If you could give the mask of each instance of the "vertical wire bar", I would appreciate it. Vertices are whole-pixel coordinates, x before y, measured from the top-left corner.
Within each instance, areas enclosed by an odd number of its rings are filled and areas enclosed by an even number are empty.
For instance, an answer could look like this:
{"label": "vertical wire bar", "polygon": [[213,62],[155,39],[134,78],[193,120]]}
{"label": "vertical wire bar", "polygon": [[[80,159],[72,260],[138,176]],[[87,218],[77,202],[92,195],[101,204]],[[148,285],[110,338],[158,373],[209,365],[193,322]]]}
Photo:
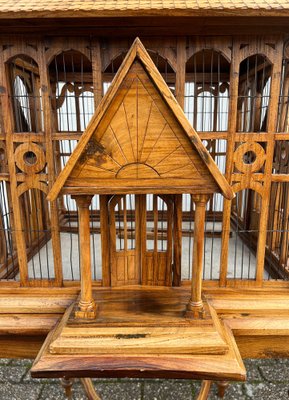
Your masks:
{"label": "vertical wire bar", "polygon": [[130,230],[131,248],[132,250],[134,247],[133,242],[133,238],[136,233],[133,228],[133,213],[132,200],[132,196],[130,193],[129,198],[130,215]]}
{"label": "vertical wire bar", "polygon": [[64,196],[65,202],[66,213],[68,217],[69,234],[70,241],[69,256],[70,264],[71,278],[73,282],[74,280],[73,261],[73,250],[72,252],[73,246],[73,241],[71,219],[71,215],[69,203],[69,195],[66,195]]}
{"label": "vertical wire bar", "polygon": [[[34,213],[35,215],[35,219],[36,225],[34,228],[33,226],[34,232],[36,229],[38,253],[37,251],[39,265],[40,277],[41,281],[43,279],[43,275],[41,258],[40,251],[41,250],[40,243],[40,235],[39,216],[39,210],[37,205],[36,196],[36,190],[38,189],[31,189],[30,193],[31,199],[31,209],[32,212],[31,215],[32,218]],[[34,211],[33,208],[33,202],[34,204]]]}

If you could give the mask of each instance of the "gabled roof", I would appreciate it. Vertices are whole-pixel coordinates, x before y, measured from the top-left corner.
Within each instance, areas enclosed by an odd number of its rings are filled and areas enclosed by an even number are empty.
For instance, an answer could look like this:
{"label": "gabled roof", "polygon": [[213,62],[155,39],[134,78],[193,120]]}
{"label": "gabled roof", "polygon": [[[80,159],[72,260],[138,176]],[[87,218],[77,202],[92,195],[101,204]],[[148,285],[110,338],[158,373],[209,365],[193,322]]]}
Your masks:
{"label": "gabled roof", "polygon": [[82,0],[0,0],[0,18],[57,18],[70,17],[74,18],[87,17],[108,17],[131,16],[235,16],[288,16],[289,12],[289,4],[287,0],[183,0]]}
{"label": "gabled roof", "polygon": [[174,193],[176,188],[178,193],[208,193],[221,192],[228,200],[234,197],[233,191],[194,130],[139,39],[137,37],[117,73],[109,89],[99,105],[87,128],[64,168],[58,177],[48,196],[48,200],[55,200],[63,187],[81,189],[89,188],[89,193],[120,193],[125,192],[152,193],[160,188],[168,193]]}

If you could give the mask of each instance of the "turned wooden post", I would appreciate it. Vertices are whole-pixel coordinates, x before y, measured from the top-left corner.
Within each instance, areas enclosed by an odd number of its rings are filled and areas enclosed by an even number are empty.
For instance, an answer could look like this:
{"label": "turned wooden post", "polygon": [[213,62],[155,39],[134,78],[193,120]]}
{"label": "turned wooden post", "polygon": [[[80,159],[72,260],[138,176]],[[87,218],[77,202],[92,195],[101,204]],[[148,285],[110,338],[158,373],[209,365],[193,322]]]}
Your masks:
{"label": "turned wooden post", "polygon": [[190,318],[203,318],[204,314],[204,311],[202,299],[202,283],[203,265],[204,243],[204,234],[205,220],[206,204],[209,198],[209,195],[195,195],[191,197],[195,203],[194,235],[193,254],[192,270],[192,274],[191,297],[187,306],[186,316]]}
{"label": "turned wooden post", "polygon": [[73,197],[77,203],[78,209],[79,234],[80,248],[80,256],[81,278],[81,296],[78,307],[75,312],[75,318],[84,318],[91,319],[96,317],[96,305],[93,299],[92,292],[91,260],[90,235],[90,212],[89,208],[93,196],[81,195]]}
{"label": "turned wooden post", "polygon": [[229,382],[227,381],[219,381],[217,382],[216,382],[218,389],[218,397],[223,398],[225,396],[225,392],[228,386],[229,386]]}
{"label": "turned wooden post", "polygon": [[68,378],[64,377],[60,379],[61,383],[61,384],[65,391],[65,396],[70,400],[72,397],[72,391],[73,379]]}

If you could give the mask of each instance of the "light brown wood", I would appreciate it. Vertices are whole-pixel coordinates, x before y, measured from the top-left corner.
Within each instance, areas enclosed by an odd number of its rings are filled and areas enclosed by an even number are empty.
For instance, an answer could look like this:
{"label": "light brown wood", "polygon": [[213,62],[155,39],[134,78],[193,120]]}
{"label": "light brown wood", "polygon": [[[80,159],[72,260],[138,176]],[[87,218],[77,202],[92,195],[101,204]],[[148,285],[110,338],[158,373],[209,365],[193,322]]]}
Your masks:
{"label": "light brown wood", "polygon": [[187,306],[186,316],[189,318],[202,318],[204,313],[203,303],[202,298],[203,260],[204,244],[204,230],[206,205],[208,200],[208,196],[196,196],[196,195],[192,198],[195,204],[195,221],[194,221],[196,229],[194,231],[193,259],[192,272],[191,297]]}
{"label": "light brown wood", "polygon": [[[189,298],[190,281],[181,279],[181,256],[186,250],[179,245],[190,233],[180,226],[196,216],[181,211],[181,193],[203,195],[216,189],[215,184],[205,186],[195,174],[190,186],[180,185],[175,189],[175,181],[183,174],[187,179],[187,167],[179,162],[186,157],[177,150],[173,159],[156,167],[167,168],[172,161],[174,169],[180,167],[179,174],[157,185],[149,169],[133,166],[121,169],[120,175],[128,173],[129,180],[117,186],[114,179],[107,179],[107,188],[89,179],[90,170],[98,167],[93,158],[85,179],[67,180],[57,201],[48,206],[39,190],[45,194],[52,187],[70,152],[67,148],[82,136],[81,123],[84,118],[78,103],[75,131],[57,131],[65,92],[83,84],[73,101],[85,90],[94,95],[95,108],[100,104],[105,82],[111,82],[120,64],[121,52],[125,55],[141,25],[144,45],[155,58],[158,74],[139,43],[130,57],[131,66],[143,53],[143,70],[120,67],[122,78],[126,79],[125,95],[121,102],[123,108],[112,123],[116,134],[126,149],[133,143],[130,155],[139,154],[137,129],[145,131],[145,121],[153,122],[154,129],[162,120],[162,114],[176,132],[174,117],[165,109],[175,101],[165,88],[164,81],[173,87],[181,109],[187,102],[195,106],[192,119],[195,129],[200,118],[208,119],[209,110],[207,102],[202,112],[200,91],[194,90],[199,100],[187,97],[188,84],[204,86],[210,95],[225,87],[229,88],[229,126],[218,132],[217,110],[220,105],[220,96],[215,97],[211,131],[197,132],[214,159],[224,168],[226,162],[226,178],[238,196],[239,206],[229,200],[219,203],[216,211],[211,203],[207,219],[210,225],[215,215],[218,223],[218,234],[222,232],[220,279],[202,281],[202,293],[212,295],[212,303],[221,319],[231,328],[243,357],[288,356],[288,280],[288,253],[287,236],[288,197],[286,193],[288,181],[288,145],[288,141],[287,96],[279,97],[280,90],[286,95],[288,87],[288,47],[280,33],[288,32],[284,19],[227,19],[223,17],[207,18],[205,22],[159,16],[148,21],[141,17],[129,19],[99,19],[97,28],[93,19],[87,19],[87,27],[79,20],[37,20],[34,25],[14,20],[1,23],[0,86],[1,99],[0,126],[0,181],[7,186],[7,210],[12,230],[5,228],[6,221],[0,221],[0,335],[2,356],[35,356],[44,338],[76,297],[80,287],[80,281],[62,280],[60,235],[75,235],[78,229],[75,210],[70,215],[72,226],[68,227],[68,212],[65,208],[65,195],[69,193],[79,194],[79,189],[84,183],[87,187],[85,195],[101,194],[101,210],[94,211],[89,217],[90,221],[100,221],[100,226],[91,230],[95,235],[101,232],[102,252],[102,279],[91,282],[91,287],[102,290],[101,286],[111,286],[111,278],[108,204],[110,196],[128,193],[139,196],[151,194],[169,197],[174,196],[172,232],[165,229],[144,234],[146,224],[152,222],[141,197],[136,211],[138,227],[137,233],[122,229],[118,237],[136,240],[139,248],[144,249],[147,238],[172,240],[173,253],[171,267],[168,255],[155,251],[149,268],[145,268],[144,252],[140,250],[137,255],[142,272],[133,283],[181,286]],[[239,229],[249,230],[237,238],[245,249],[251,240],[250,254],[258,257],[255,279],[228,276],[229,257],[236,234],[230,223],[243,208],[245,222],[239,221]],[[31,131],[17,132],[13,107],[13,80],[17,74],[30,89],[26,111],[31,119]],[[30,258],[43,252],[53,240],[53,257],[49,256],[49,267],[55,273],[52,279],[32,278]],[[80,58],[74,58],[76,71],[58,71],[50,62],[64,51],[80,51],[92,65],[81,73]],[[253,77],[264,69],[270,76],[271,91],[268,109],[262,111],[260,80]],[[134,109],[130,101],[142,85],[127,86],[138,74],[148,94],[138,93],[141,107],[137,119],[132,117]],[[246,78],[251,91],[256,83],[256,107],[250,107],[250,97],[245,98],[242,112],[242,96],[246,97]],[[38,156],[39,166],[29,166],[23,159],[23,151],[33,151]],[[264,57],[272,64],[272,71],[264,61],[245,72],[244,61]],[[243,166],[244,149],[256,151],[256,165]],[[166,132],[166,139],[151,157],[156,164],[158,154],[171,147],[173,140]],[[264,270],[273,263],[278,275],[278,280],[264,279]],[[241,132],[243,110],[248,111],[248,119],[253,121],[249,132]],[[189,66],[190,60],[198,52],[205,52],[204,65]],[[147,119],[150,98],[156,104],[161,116]],[[110,150],[115,143],[115,136],[110,132],[101,143]],[[230,68],[223,71],[223,60],[217,68],[213,61],[220,55],[230,63]],[[266,112],[267,128],[257,133],[262,112]],[[123,133],[127,117],[132,140],[126,142]],[[15,263],[15,281],[5,280]],[[109,97],[111,104],[118,95],[112,86]],[[147,182],[132,182],[140,172]],[[119,149],[114,154],[120,164],[123,157]],[[241,191],[248,191],[248,203],[242,198]],[[215,230],[211,230],[210,238],[219,240]],[[10,71],[11,60],[15,61],[15,72]],[[218,263],[212,253],[214,272]],[[164,219],[171,224],[170,212]],[[107,118],[113,120],[114,108]],[[28,199],[33,192],[35,204]],[[33,76],[35,91],[31,91],[32,81]],[[60,80],[64,87],[56,89]],[[123,279],[122,284],[127,285],[129,281]],[[42,131],[36,131],[43,124]]]}
{"label": "light brown wood", "polygon": [[7,81],[7,77],[4,62],[4,54],[1,52],[0,59],[0,84],[3,89],[3,94],[1,102],[2,112],[6,117],[3,120],[3,127],[6,138],[6,143],[8,166],[10,177],[11,196],[14,207],[13,211],[14,217],[14,225],[16,229],[15,238],[17,249],[19,267],[21,284],[23,285],[27,284],[28,277],[27,264],[27,259],[25,241],[23,233],[23,227],[21,222],[20,205],[17,193],[16,167],[14,161],[14,150],[12,136],[13,129],[12,116],[12,108],[9,99],[9,84]]}
{"label": "light brown wood", "polygon": [[[219,190],[229,198],[234,197],[231,189],[188,121],[160,75],[140,41],[136,39],[113,82],[98,108],[87,129],[70,159],[58,178],[48,197],[50,200],[55,199],[69,177],[70,185],[84,188],[88,183],[83,180],[89,176],[94,187],[101,179],[101,185],[109,188],[113,187],[113,178],[118,178],[117,181],[125,180],[126,186],[137,185],[137,179],[141,178],[143,187],[150,185],[150,189],[156,185],[171,186],[170,178],[175,178],[175,186],[188,186],[197,186],[194,182],[197,169],[200,178],[197,185],[215,186],[214,191]],[[137,111],[139,106],[147,117],[138,119],[138,112],[135,113],[135,101],[138,97]],[[160,126],[157,133],[149,129],[152,123]],[[187,183],[183,176],[191,176]],[[159,109],[165,112],[164,118],[160,113]],[[136,56],[141,60],[141,64],[135,60]],[[159,88],[159,93],[155,90],[154,84]],[[154,183],[149,184],[149,180],[156,180]]]}
{"label": "light brown wood", "polygon": [[79,221],[80,252],[81,262],[80,260],[81,270],[81,295],[80,300],[78,304],[79,309],[76,310],[75,315],[78,318],[89,318],[87,319],[95,318],[96,314],[96,305],[92,297],[92,288],[91,265],[90,235],[90,223],[89,214],[90,212],[89,207],[91,203],[92,197],[90,196],[76,196],[75,199],[78,207]]}
{"label": "light brown wood", "polygon": [[177,64],[176,79],[176,98],[180,106],[184,109],[185,91],[185,82],[188,78],[186,75],[185,67],[186,53],[186,39],[184,38],[178,38],[177,41],[177,60],[178,66]]}
{"label": "light brown wood", "polygon": [[209,380],[204,380],[202,383],[201,388],[196,400],[207,400],[208,398],[208,397],[212,382]]}
{"label": "light brown wood", "polygon": [[[49,79],[46,66],[44,49],[39,45],[41,53],[40,58],[41,62],[40,67],[41,74],[40,75],[40,82],[42,94],[44,117],[45,140],[46,150],[46,160],[48,168],[48,187],[51,188],[55,179],[54,163],[55,159],[53,148],[52,137],[51,105],[49,95],[50,88],[49,85]],[[58,286],[61,286],[63,277],[62,270],[61,244],[60,235],[58,209],[56,202],[50,202],[51,224],[52,227],[51,232],[53,248],[53,254],[54,268],[56,281]],[[40,119],[41,117],[40,112],[38,114]]]}
{"label": "light brown wood", "polygon": [[[205,291],[210,293],[212,303],[220,316],[229,325],[233,332],[242,357],[269,357],[273,354],[277,357],[285,357],[289,355],[287,345],[289,332],[288,319],[289,300],[287,291],[281,288],[259,289],[250,288],[240,290],[232,289],[221,289],[216,287],[210,289],[206,288]],[[43,288],[0,288],[1,357],[35,357],[46,336],[72,301],[74,301],[78,292],[78,288],[64,288],[60,289],[52,288],[47,289]],[[184,305],[190,294],[190,287],[183,287],[174,289],[185,291]],[[27,297],[28,294],[33,294],[33,299]],[[33,346],[28,343],[39,343]],[[4,333],[10,334],[9,338]],[[102,287],[96,290],[104,290]],[[241,300],[237,300],[241,295]]]}
{"label": "light brown wood", "polygon": [[69,399],[73,398],[72,397],[72,390],[73,380],[65,377],[64,376],[61,380],[61,384],[65,392],[65,396]]}
{"label": "light brown wood", "polygon": [[223,398],[225,394],[225,392],[229,385],[229,382],[225,381],[219,381],[218,383],[217,381],[218,392],[218,396],[221,398]]}
{"label": "light brown wood", "polygon": [[94,387],[93,384],[92,380],[88,378],[81,378],[80,380],[84,388],[86,394],[89,400],[101,400],[101,399],[96,392]]}
{"label": "light brown wood", "polygon": [[[141,287],[126,290],[120,289],[95,291],[95,295],[99,306],[98,318],[88,327],[85,321],[75,319],[72,306],[68,309],[58,327],[49,335],[42,351],[35,362],[32,372],[34,376],[48,375],[61,376],[65,371],[65,376],[99,376],[98,367],[106,376],[123,376],[123,374],[146,377],[150,376],[152,363],[154,364],[154,376],[159,376],[158,371],[166,370],[167,376],[177,377],[180,370],[183,377],[187,376],[185,370],[189,367],[191,376],[210,377],[244,379],[244,367],[233,342],[233,337],[229,329],[218,318],[214,310],[210,305],[206,305],[206,319],[193,321],[183,318],[185,310],[187,298],[182,291],[171,288],[165,289],[161,288],[145,289]],[[110,363],[113,356],[115,365],[110,367],[105,363]],[[95,368],[90,367],[93,359]],[[176,362],[180,362],[183,367],[177,366]],[[74,362],[66,362],[73,357]],[[190,332],[186,340],[186,331]],[[122,366],[118,365],[121,359]],[[137,372],[142,364],[141,371]],[[45,371],[41,369],[46,365]]]}
{"label": "light brown wood", "polygon": [[102,268],[102,280],[104,286],[111,286],[111,277],[110,258],[109,256],[110,252],[109,231],[110,233],[109,226],[109,216],[108,209],[109,197],[104,195],[100,195],[100,226],[101,226],[100,230],[101,234]]}
{"label": "light brown wood", "polygon": [[174,238],[174,247],[173,258],[174,256],[173,265],[173,283],[172,281],[173,286],[179,286],[181,283],[181,271],[182,249],[182,238],[183,234],[182,227],[182,195],[175,195],[174,204],[174,228],[173,232]]}

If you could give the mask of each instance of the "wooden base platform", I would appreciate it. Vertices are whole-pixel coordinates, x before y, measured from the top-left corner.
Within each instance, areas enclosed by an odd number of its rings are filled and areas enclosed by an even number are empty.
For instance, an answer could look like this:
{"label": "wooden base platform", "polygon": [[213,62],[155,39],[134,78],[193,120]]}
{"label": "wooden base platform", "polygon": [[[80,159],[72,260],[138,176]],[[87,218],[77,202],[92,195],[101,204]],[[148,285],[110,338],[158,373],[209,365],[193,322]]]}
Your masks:
{"label": "wooden base platform", "polygon": [[31,370],[32,377],[142,377],[191,378],[200,379],[245,380],[245,370],[231,331],[218,317],[212,306],[205,301],[205,319],[199,320],[185,319],[185,311],[188,300],[188,292],[173,288],[134,287],[136,288],[95,290],[94,295],[98,308],[98,315],[94,321],[75,319],[74,314],[75,303],[68,308],[60,323],[48,337]]}

